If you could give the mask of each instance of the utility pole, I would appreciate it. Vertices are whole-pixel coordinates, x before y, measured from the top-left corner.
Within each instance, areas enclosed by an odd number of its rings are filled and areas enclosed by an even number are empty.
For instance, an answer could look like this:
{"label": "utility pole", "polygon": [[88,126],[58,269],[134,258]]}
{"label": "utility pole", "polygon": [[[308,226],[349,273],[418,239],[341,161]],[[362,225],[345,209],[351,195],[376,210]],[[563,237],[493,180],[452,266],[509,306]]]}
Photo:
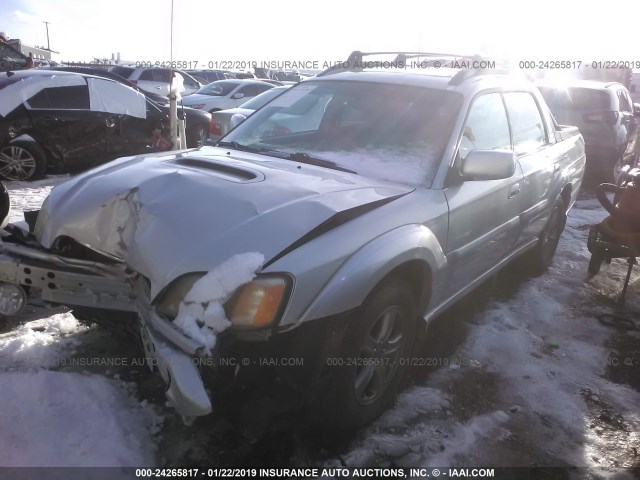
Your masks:
{"label": "utility pole", "polygon": [[44,21],[42,22],[45,23],[46,27],[47,35],[47,50],[51,51],[50,50],[49,33],[48,27],[49,23],[50,22]]}

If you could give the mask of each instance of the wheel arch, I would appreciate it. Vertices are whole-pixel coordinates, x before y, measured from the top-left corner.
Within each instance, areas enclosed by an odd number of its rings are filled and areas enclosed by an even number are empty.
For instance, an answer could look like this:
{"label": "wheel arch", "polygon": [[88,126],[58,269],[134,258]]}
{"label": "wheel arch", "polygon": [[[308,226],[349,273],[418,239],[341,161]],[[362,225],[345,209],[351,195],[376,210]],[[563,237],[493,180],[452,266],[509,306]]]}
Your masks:
{"label": "wheel arch", "polygon": [[560,194],[560,198],[563,200],[565,207],[565,212],[568,211],[571,206],[572,202],[573,185],[571,183],[567,183],[569,184],[565,185]]}
{"label": "wheel arch", "polygon": [[394,277],[402,278],[410,284],[421,315],[425,312],[431,299],[435,296],[437,284],[435,276],[446,268],[446,258],[436,237],[428,228],[422,225],[408,225],[386,233],[367,244],[354,254],[335,272],[300,318],[301,322],[341,313],[361,306],[372,292],[382,283]]}
{"label": "wheel arch", "polygon": [[396,278],[405,281],[411,290],[411,294],[416,301],[416,307],[419,312],[424,312],[428,306],[432,291],[433,274],[430,265],[423,259],[412,259],[400,264],[389,272],[371,289],[371,293],[380,287],[384,283],[393,281]]}

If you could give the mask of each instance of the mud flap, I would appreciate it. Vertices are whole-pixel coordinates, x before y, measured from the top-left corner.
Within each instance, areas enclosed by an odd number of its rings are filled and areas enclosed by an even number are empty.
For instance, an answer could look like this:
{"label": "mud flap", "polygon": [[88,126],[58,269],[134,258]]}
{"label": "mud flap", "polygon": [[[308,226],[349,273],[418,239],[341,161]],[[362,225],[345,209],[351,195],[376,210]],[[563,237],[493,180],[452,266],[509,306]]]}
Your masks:
{"label": "mud flap", "polygon": [[191,356],[163,341],[161,336],[148,325],[141,325],[141,331],[142,339],[148,364],[152,370],[157,368],[166,385],[166,396],[171,404],[183,418],[186,423],[190,423],[194,417],[206,415],[212,412],[212,406],[209,398],[204,388],[203,382]]}

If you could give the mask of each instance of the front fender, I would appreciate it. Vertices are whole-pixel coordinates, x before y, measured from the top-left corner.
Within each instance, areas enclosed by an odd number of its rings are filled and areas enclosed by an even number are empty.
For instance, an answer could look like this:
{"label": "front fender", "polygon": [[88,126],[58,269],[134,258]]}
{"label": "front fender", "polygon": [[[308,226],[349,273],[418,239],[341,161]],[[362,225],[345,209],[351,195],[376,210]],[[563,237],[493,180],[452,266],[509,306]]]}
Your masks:
{"label": "front fender", "polygon": [[17,142],[28,142],[38,144],[38,143],[31,135],[27,134],[22,134],[17,137],[12,139],[9,143],[9,145],[13,144]]}
{"label": "front fender", "polygon": [[446,268],[446,258],[436,237],[426,226],[413,224],[400,227],[388,232],[368,243],[349,258],[337,271],[320,292],[300,318],[300,322],[331,316],[360,306],[375,286],[394,269],[409,261],[420,260],[426,263],[433,274],[432,297],[439,296],[437,289],[441,282],[434,281]]}

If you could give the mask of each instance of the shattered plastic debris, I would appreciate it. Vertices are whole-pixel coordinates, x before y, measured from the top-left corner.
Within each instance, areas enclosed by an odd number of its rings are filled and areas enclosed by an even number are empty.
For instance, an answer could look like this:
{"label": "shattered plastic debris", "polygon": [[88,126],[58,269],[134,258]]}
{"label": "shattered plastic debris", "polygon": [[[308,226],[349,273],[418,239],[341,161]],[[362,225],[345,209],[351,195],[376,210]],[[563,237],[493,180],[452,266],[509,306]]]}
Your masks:
{"label": "shattered plastic debris", "polygon": [[214,349],[218,334],[230,326],[231,322],[226,318],[223,305],[238,287],[249,282],[253,279],[258,268],[264,264],[264,255],[254,252],[249,253],[237,254],[227,260],[198,280],[194,284],[181,303],[174,324],[191,338],[201,342],[209,349]]}

